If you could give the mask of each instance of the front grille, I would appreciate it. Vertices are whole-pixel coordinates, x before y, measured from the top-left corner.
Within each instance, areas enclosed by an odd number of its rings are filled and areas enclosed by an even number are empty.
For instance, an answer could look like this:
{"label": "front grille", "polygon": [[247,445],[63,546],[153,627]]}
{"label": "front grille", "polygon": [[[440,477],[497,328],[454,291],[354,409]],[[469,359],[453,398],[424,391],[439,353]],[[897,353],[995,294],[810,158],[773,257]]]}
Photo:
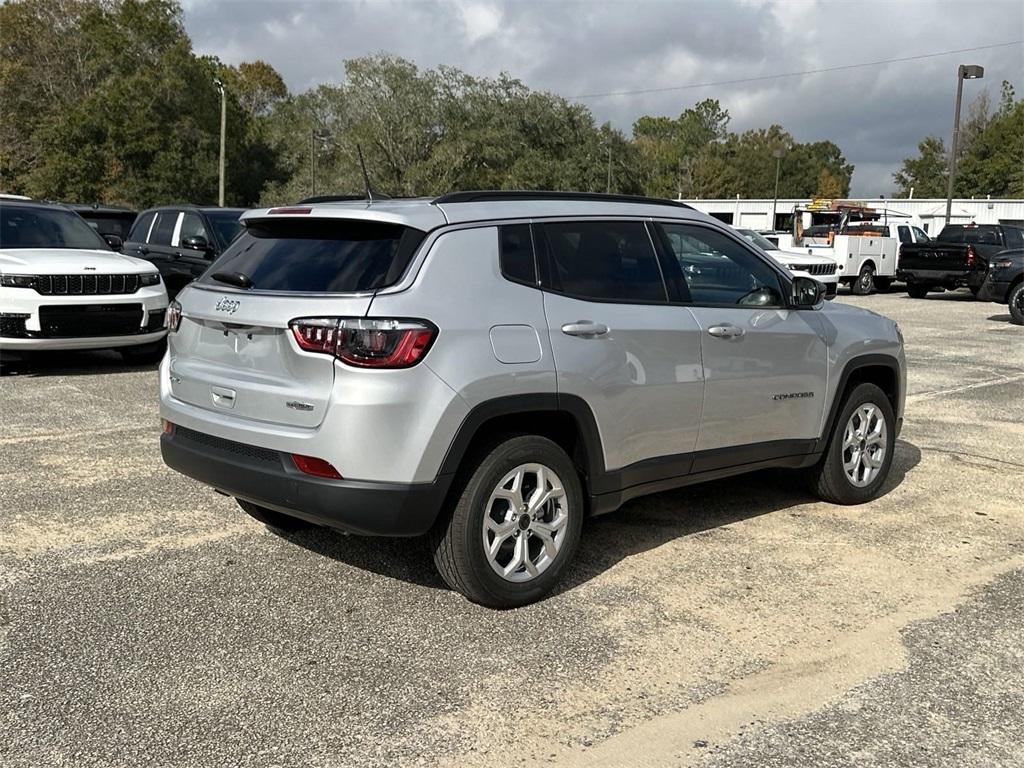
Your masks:
{"label": "front grille", "polygon": [[142,304],[115,304],[113,305],[73,305],[41,306],[39,310],[40,325],[43,337],[62,338],[79,338],[130,335],[142,332]]}
{"label": "front grille", "polygon": [[174,426],[174,439],[192,442],[221,452],[228,453],[266,463],[274,463],[280,465],[280,453],[272,450],[228,440],[180,426]]}
{"label": "front grille", "polygon": [[140,287],[140,276],[136,274],[101,275],[36,275],[35,291],[43,295],[97,295],[130,294],[137,292]]}
{"label": "front grille", "polygon": [[829,264],[814,264],[812,265],[795,265],[790,268],[793,270],[806,272],[812,275],[823,276],[828,276],[835,273],[835,265]]}

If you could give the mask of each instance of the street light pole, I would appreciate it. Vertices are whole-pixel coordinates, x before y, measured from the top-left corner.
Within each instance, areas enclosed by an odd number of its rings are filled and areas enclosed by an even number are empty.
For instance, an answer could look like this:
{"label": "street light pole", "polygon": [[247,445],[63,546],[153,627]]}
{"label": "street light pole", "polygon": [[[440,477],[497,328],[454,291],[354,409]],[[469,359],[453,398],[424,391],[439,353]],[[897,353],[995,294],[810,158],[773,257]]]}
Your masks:
{"label": "street light pole", "polygon": [[315,146],[316,134],[316,128],[314,125],[311,129],[311,181],[311,196],[316,196],[316,150]]}
{"label": "street light pole", "polygon": [[220,129],[219,175],[219,206],[223,208],[225,205],[225,155],[226,121],[226,93],[223,81],[219,79],[215,79],[215,83],[220,92],[221,100]]}
{"label": "street light pole", "polygon": [[958,66],[956,99],[953,131],[951,143],[947,189],[945,224],[950,225],[952,198],[956,171],[962,94],[963,80],[968,79],[981,79],[985,73],[983,67],[978,65],[962,65]]}
{"label": "street light pole", "polygon": [[612,149],[610,141],[608,147],[608,159],[607,176],[606,193],[611,194],[612,174]]}
{"label": "street light pole", "polygon": [[781,159],[784,153],[781,148],[777,148],[773,151],[773,155],[776,159],[776,167],[772,216],[769,229],[775,230],[776,226],[776,214],[778,193]]}

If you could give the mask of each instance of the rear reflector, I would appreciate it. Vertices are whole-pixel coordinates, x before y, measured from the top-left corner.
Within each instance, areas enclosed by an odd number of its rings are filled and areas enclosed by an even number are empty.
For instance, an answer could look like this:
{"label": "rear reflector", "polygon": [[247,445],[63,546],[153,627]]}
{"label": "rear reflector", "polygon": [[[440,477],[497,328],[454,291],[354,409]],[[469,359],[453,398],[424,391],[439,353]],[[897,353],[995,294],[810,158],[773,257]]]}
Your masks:
{"label": "rear reflector", "polygon": [[164,434],[173,434],[174,430],[174,424],[164,419],[161,419],[162,430]]}
{"label": "rear reflector", "polygon": [[331,479],[342,479],[342,475],[328,462],[319,458],[305,456],[292,453],[291,457],[297,469],[306,474]]}

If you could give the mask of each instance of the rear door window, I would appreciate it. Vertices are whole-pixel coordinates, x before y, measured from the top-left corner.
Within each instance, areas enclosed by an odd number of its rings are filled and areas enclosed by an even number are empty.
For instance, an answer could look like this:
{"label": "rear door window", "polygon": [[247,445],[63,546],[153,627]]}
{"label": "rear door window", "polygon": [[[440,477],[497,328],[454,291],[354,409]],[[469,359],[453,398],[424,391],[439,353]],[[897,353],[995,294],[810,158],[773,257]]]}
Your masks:
{"label": "rear door window", "polygon": [[220,272],[245,274],[252,282],[253,290],[301,292],[349,293],[371,291],[392,285],[400,279],[425,235],[422,231],[400,225],[337,219],[281,219],[249,221],[245,230],[200,278],[203,284],[224,285],[211,276]]}
{"label": "rear door window", "polygon": [[534,257],[534,251],[529,224],[519,224],[499,227],[499,241],[500,263],[502,274],[510,280],[531,285],[536,285],[536,271]]}
{"label": "rear door window", "polygon": [[1004,229],[1004,234],[1007,248],[1024,248],[1024,235],[1017,229],[1008,227]]}
{"label": "rear door window", "polygon": [[898,231],[898,238],[900,243],[912,243],[912,237],[911,232],[909,227],[905,225],[901,225],[897,227]]}
{"label": "rear door window", "polygon": [[604,222],[584,221],[549,223],[541,226],[548,256],[551,287],[578,298],[629,303],[667,302],[667,295],[659,264],[644,223],[615,221]]}
{"label": "rear door window", "polygon": [[179,211],[159,211],[148,241],[151,244],[161,246],[170,246],[174,235],[179,216]]}

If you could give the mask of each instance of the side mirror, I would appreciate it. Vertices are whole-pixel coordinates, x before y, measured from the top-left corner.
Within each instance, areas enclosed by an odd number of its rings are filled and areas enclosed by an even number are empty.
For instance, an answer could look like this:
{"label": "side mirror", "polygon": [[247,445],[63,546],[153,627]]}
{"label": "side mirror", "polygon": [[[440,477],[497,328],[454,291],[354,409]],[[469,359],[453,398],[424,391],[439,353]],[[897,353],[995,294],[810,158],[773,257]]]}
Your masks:
{"label": "side mirror", "polygon": [[792,293],[791,297],[792,305],[798,309],[819,309],[824,303],[825,288],[823,284],[810,277],[797,275],[792,278]]}
{"label": "side mirror", "polygon": [[184,238],[181,242],[181,246],[187,248],[206,252],[210,250],[209,243],[205,237],[196,235]]}
{"label": "side mirror", "polygon": [[102,237],[110,248],[116,251],[121,251],[124,242],[120,236],[112,234],[107,234]]}

